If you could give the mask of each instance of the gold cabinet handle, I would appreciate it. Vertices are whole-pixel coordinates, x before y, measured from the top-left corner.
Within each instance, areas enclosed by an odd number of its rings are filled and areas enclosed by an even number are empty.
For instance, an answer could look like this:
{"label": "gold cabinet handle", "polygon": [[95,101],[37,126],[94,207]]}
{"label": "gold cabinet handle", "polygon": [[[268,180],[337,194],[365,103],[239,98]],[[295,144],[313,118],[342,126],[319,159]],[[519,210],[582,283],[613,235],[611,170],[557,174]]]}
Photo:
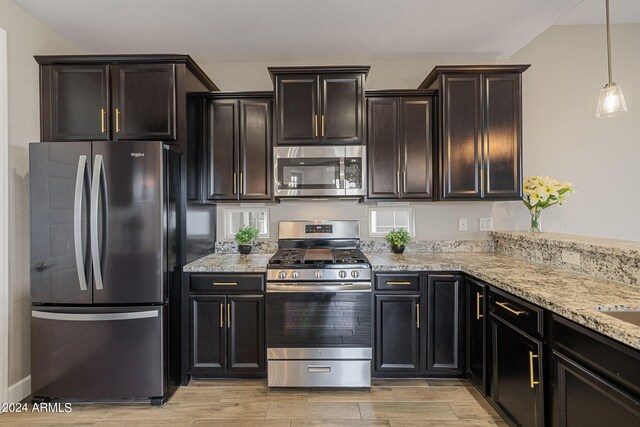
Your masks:
{"label": "gold cabinet handle", "polygon": [[116,114],[115,120],[116,128],[116,132],[120,132],[119,121],[120,111],[117,107],[115,110]]}
{"label": "gold cabinet handle", "polygon": [[530,387],[533,389],[535,385],[539,384],[539,381],[535,381],[534,378],[534,371],[533,360],[534,358],[538,359],[539,355],[534,355],[533,352],[529,351],[529,355],[530,373]]}
{"label": "gold cabinet handle", "polygon": [[407,188],[407,175],[405,170],[403,173],[403,189],[406,194]]}
{"label": "gold cabinet handle", "polygon": [[106,112],[105,109],[101,109],[101,133],[105,133],[106,132],[105,123],[105,116]]}
{"label": "gold cabinet handle", "polygon": [[314,129],[315,137],[318,137],[318,116],[316,115],[314,115]]}
{"label": "gold cabinet handle", "polygon": [[325,125],[324,114],[322,114],[321,117],[321,134],[324,139],[325,136]]}
{"label": "gold cabinet handle", "polygon": [[243,174],[244,173],[240,172],[239,187],[240,194],[244,194],[243,181]]}
{"label": "gold cabinet handle", "polygon": [[416,326],[418,330],[420,327],[420,303],[416,303]]}
{"label": "gold cabinet handle", "polygon": [[231,326],[231,307],[229,303],[227,305],[227,325],[229,329]]}
{"label": "gold cabinet handle", "polygon": [[481,304],[480,301],[483,296],[478,292],[476,296],[477,296],[476,301],[476,316],[477,320],[479,320],[483,317],[485,317],[479,312],[481,311],[480,308]]}
{"label": "gold cabinet handle", "polygon": [[519,310],[515,310],[509,307],[507,302],[496,302],[497,305],[516,315],[526,314],[526,311]]}
{"label": "gold cabinet handle", "polygon": [[220,328],[223,328],[224,326],[224,304],[222,303],[220,303]]}
{"label": "gold cabinet handle", "polygon": [[387,281],[386,284],[389,285],[410,285],[413,283],[409,281]]}
{"label": "gold cabinet handle", "polygon": [[233,193],[231,194],[235,195],[237,192],[237,175],[234,171],[233,176]]}
{"label": "gold cabinet handle", "polygon": [[238,282],[213,282],[213,286],[234,286],[238,285]]}
{"label": "gold cabinet handle", "polygon": [[400,193],[400,172],[398,171],[396,175],[396,187],[397,193]]}

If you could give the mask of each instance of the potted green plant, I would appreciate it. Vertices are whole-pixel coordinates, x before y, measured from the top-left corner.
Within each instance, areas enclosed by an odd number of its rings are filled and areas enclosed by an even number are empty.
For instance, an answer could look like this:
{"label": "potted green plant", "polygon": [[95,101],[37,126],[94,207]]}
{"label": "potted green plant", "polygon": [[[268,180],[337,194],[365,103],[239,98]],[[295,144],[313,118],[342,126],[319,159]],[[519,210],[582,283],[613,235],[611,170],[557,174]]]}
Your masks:
{"label": "potted green plant", "polygon": [[250,253],[252,248],[251,244],[257,237],[260,231],[256,228],[251,226],[244,226],[239,228],[235,235],[235,239],[238,245],[238,250],[240,254],[246,255]]}
{"label": "potted green plant", "polygon": [[411,237],[407,230],[403,228],[398,229],[394,229],[389,232],[386,237],[386,241],[391,244],[392,253],[401,254],[405,251],[405,245],[411,241]]}

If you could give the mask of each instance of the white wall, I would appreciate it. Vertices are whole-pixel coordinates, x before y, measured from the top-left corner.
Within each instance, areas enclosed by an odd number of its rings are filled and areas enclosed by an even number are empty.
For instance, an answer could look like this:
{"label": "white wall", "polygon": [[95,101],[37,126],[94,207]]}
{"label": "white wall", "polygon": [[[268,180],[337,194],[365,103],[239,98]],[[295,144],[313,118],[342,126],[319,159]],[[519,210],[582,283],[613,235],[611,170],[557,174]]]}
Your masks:
{"label": "white wall", "polygon": [[[524,176],[541,174],[569,180],[577,186],[577,192],[562,206],[555,206],[542,213],[544,230],[557,232],[633,240],[640,241],[640,224],[638,220],[640,209],[640,99],[640,24],[612,26],[612,43],[613,79],[623,88],[629,111],[624,115],[603,119],[595,119],[595,112],[599,91],[607,81],[605,27],[601,25],[577,26],[553,26],[508,61],[515,63],[532,63],[524,77]],[[503,229],[526,228],[526,212],[520,203],[495,203],[494,208],[495,224]]]}
{"label": "white wall", "polygon": [[28,142],[39,141],[39,100],[38,67],[32,56],[36,54],[48,54],[81,53],[79,49],[67,42],[41,23],[8,0],[0,0],[0,27],[6,29],[8,41],[9,153],[9,199],[10,203],[9,260],[9,375],[8,382],[10,386],[23,380],[30,374],[29,361],[29,208]]}
{"label": "white wall", "polygon": [[[533,64],[523,77],[524,149],[524,175],[541,174],[569,180],[577,186],[577,191],[564,206],[556,206],[543,213],[543,228],[548,231],[635,240],[640,240],[640,225],[636,221],[640,207],[640,168],[637,164],[640,154],[640,33],[640,24],[614,25],[612,29],[614,80],[623,86],[629,110],[626,115],[605,119],[595,119],[595,108],[600,88],[607,82],[604,26],[553,26],[507,62]],[[477,63],[492,63],[490,59],[478,56],[465,58],[435,58],[401,61],[371,61],[359,59],[336,61],[336,64],[363,64],[372,66],[367,83],[369,89],[396,88],[416,88],[435,64]],[[305,65],[328,65],[332,63],[311,61],[306,63],[206,63],[201,66],[223,90],[272,90],[266,66]],[[475,224],[483,209],[472,204],[452,205],[458,208],[450,210],[437,204],[419,204],[425,220],[417,223],[418,233],[427,237],[439,235],[451,238],[472,238],[479,235],[457,232],[457,217],[469,217],[469,225]],[[528,213],[521,202],[491,203],[495,229],[527,229]],[[288,207],[286,214],[303,215]],[[274,218],[284,208],[274,207]],[[362,208],[356,207],[356,216],[362,216]],[[301,204],[299,209],[303,212],[309,209]]]}

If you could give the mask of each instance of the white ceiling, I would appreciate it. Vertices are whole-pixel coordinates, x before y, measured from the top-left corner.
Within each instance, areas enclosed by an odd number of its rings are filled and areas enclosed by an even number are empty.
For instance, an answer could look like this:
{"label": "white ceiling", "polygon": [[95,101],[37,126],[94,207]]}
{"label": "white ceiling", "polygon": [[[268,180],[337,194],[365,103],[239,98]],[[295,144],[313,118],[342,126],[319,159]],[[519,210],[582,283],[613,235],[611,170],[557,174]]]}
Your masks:
{"label": "white ceiling", "polygon": [[[559,25],[605,24],[605,0],[583,0],[583,2],[577,6],[568,14],[556,23]],[[612,23],[621,24],[640,23],[640,0],[610,0],[610,18]]]}
{"label": "white ceiling", "polygon": [[[189,53],[201,62],[228,62],[306,60],[334,58],[383,59],[407,59],[433,56],[482,54],[505,58],[515,53],[583,1],[580,0],[220,0],[12,0],[19,6],[88,53]],[[635,9],[640,0],[612,0],[612,3],[628,3]]]}

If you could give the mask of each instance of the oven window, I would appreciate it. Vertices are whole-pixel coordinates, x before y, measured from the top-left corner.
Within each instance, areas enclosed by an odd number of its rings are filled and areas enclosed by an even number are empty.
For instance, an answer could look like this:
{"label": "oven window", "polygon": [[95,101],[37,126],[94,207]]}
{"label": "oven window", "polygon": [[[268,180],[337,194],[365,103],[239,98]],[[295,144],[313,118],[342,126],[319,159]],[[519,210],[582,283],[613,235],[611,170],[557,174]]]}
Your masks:
{"label": "oven window", "polygon": [[282,294],[273,293],[267,295],[268,339],[268,347],[277,348],[332,347],[371,347],[371,293],[320,293]]}
{"label": "oven window", "polygon": [[278,188],[283,190],[306,189],[339,189],[343,188],[340,178],[340,165],[339,158],[282,158],[278,160]]}

